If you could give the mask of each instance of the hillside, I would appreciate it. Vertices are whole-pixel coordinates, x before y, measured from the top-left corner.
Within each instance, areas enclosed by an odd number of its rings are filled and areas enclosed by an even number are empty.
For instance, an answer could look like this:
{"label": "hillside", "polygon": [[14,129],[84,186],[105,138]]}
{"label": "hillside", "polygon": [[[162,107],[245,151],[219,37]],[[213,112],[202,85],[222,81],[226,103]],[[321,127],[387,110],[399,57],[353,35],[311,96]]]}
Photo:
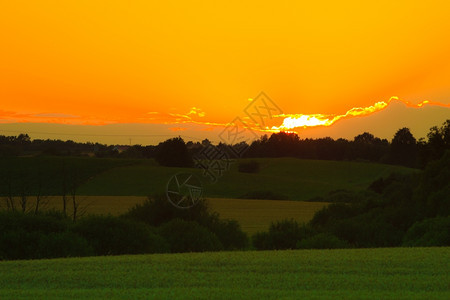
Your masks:
{"label": "hillside", "polygon": [[182,172],[190,172],[196,174],[202,181],[204,185],[204,193],[205,197],[224,198],[238,198],[249,192],[262,191],[269,191],[273,193],[286,196],[290,200],[308,200],[314,197],[323,196],[332,191],[343,189],[353,191],[362,190],[368,187],[377,178],[386,176],[393,172],[406,173],[412,172],[416,170],[398,166],[361,162],[333,161],[305,160],[290,158],[266,158],[257,160],[261,166],[261,171],[256,174],[240,173],[237,169],[237,163],[232,164],[229,171],[224,172],[223,176],[218,179],[216,183],[212,183],[208,177],[202,176],[202,169],[189,169],[162,167],[150,160],[133,165],[113,168],[91,179],[78,190],[81,195],[102,196],[145,196],[157,193],[163,193],[169,179],[175,174]]}

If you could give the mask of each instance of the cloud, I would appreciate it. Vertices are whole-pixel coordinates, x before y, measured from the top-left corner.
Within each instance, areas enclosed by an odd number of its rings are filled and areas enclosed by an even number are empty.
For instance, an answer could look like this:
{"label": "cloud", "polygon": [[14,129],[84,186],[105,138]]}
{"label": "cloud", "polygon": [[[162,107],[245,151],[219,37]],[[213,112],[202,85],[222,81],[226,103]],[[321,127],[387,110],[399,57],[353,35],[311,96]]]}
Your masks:
{"label": "cloud", "polygon": [[188,129],[189,128],[183,127],[170,127],[169,130],[174,131],[184,131]]}
{"label": "cloud", "polygon": [[200,117],[204,117],[206,114],[207,113],[203,112],[201,108],[193,107],[192,107],[190,111],[187,115],[196,115]]}
{"label": "cloud", "polygon": [[73,115],[69,114],[59,113],[40,113],[42,114],[38,114],[32,115],[36,117],[49,118],[80,118],[80,116]]}

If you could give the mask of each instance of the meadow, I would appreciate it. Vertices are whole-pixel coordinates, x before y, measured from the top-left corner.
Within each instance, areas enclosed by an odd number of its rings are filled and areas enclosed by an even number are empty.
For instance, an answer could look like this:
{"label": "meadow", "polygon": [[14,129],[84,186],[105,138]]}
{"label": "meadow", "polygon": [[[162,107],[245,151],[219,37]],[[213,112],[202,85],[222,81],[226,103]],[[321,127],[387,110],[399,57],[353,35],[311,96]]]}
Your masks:
{"label": "meadow", "polygon": [[290,200],[306,201],[317,196],[323,196],[330,192],[341,189],[355,191],[366,189],[372,182],[380,177],[387,177],[391,172],[405,173],[414,172],[414,169],[397,166],[364,162],[335,161],[306,160],[291,158],[254,159],[259,162],[261,169],[259,173],[252,174],[238,172],[236,162],[214,183],[207,177],[203,175],[203,170],[196,169],[161,167],[152,160],[142,161],[136,164],[112,168],[95,176],[80,187],[79,194],[94,196],[146,196],[158,193],[164,193],[167,182],[174,175],[181,172],[188,172],[196,174],[202,181],[204,188],[204,196],[208,198],[238,198],[249,192],[260,191],[267,191],[286,196]]}
{"label": "meadow", "polygon": [[44,157],[26,157],[0,158],[0,174],[4,180],[0,184],[0,195],[6,195],[5,179],[10,179],[18,185],[26,181],[29,186],[25,193],[32,195],[36,193],[36,181],[41,178],[42,192],[48,195],[60,195],[63,183],[63,178],[67,178],[67,185],[72,184],[71,180],[77,180],[77,195],[94,196],[145,196],[164,193],[167,183],[172,176],[181,172],[186,172],[196,174],[202,182],[204,190],[204,196],[210,198],[239,198],[249,192],[260,191],[268,191],[285,196],[290,200],[306,201],[317,196],[323,196],[330,192],[337,190],[359,191],[367,188],[372,182],[380,177],[387,177],[391,172],[404,173],[414,172],[414,169],[398,166],[365,162],[335,161],[307,160],[291,158],[273,158],[255,159],[261,166],[260,172],[253,174],[237,172],[237,161],[231,164],[229,170],[223,172],[216,182],[212,182],[208,177],[203,175],[203,170],[196,168],[187,168],[165,167],[160,166],[153,160],[92,158],[86,157]]}
{"label": "meadow", "polygon": [[318,250],[261,251],[170,254],[76,258],[22,261],[0,261],[0,299],[22,299],[75,298],[92,299],[96,298],[161,299],[298,299],[302,298],[317,299],[448,299],[450,295],[448,276],[450,257],[450,248],[380,248],[374,249]]}

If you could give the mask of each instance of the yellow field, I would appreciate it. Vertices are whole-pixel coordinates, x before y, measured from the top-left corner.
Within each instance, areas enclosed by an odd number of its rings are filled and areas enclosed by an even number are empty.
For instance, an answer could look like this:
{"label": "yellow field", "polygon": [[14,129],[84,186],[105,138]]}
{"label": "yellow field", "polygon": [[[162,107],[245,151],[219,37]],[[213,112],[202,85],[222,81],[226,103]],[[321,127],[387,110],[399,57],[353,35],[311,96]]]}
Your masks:
{"label": "yellow field", "polygon": [[288,218],[292,218],[300,222],[307,222],[313,217],[314,213],[324,207],[328,203],[295,201],[265,200],[233,199],[214,198],[208,200],[212,210],[217,211],[222,218],[236,219],[240,223],[244,231],[250,234],[256,233],[258,231],[266,231],[271,222]]}
{"label": "yellow field", "polygon": [[[306,222],[310,220],[316,211],[327,205],[327,203],[315,202],[268,200],[235,199],[217,198],[209,198],[208,201],[211,210],[218,212],[221,218],[237,220],[245,232],[252,234],[258,231],[263,231],[267,230],[271,222],[279,220],[292,218],[300,222]],[[136,204],[144,202],[147,197],[137,196],[77,196],[77,200],[80,204],[79,211],[85,211],[85,214],[107,214],[118,215],[124,213],[130,208]],[[43,208],[47,209],[54,208],[59,210],[62,209],[62,197],[45,197],[46,204]],[[69,197],[67,203],[68,214],[72,214],[72,203]],[[30,210],[35,204],[34,198],[30,198],[28,202],[27,206]]]}

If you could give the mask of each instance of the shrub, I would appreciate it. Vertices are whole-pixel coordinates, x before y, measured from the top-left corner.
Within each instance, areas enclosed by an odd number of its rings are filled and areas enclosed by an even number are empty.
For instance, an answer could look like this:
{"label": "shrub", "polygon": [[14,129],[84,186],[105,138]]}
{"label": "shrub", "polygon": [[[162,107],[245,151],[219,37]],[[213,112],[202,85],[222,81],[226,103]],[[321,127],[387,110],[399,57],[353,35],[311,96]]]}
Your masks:
{"label": "shrub", "polygon": [[329,233],[320,233],[314,236],[298,241],[297,244],[297,248],[302,249],[335,249],[348,248],[351,246],[345,241],[341,240],[335,236]]}
{"label": "shrub", "polygon": [[298,241],[310,235],[310,229],[305,226],[301,226],[295,221],[293,219],[289,220],[285,220],[276,222],[271,224],[268,233],[258,233],[253,236],[253,245],[256,249],[263,250],[271,250],[278,249],[276,250],[287,249],[295,249]]}
{"label": "shrub", "polygon": [[150,197],[142,204],[137,204],[126,213],[124,217],[145,223],[151,226],[157,226],[175,219],[181,219],[189,221],[194,221],[203,222],[209,218],[208,206],[207,205],[206,200],[199,200],[196,205],[188,209],[180,209],[175,207],[169,202],[165,196],[153,196],[155,197]]}
{"label": "shrub", "polygon": [[209,231],[209,230],[195,222],[176,219],[161,226],[158,231],[169,243],[171,252],[175,253],[186,252],[218,251],[223,249],[223,246],[215,234]]}
{"label": "shrub", "polygon": [[248,173],[258,173],[260,170],[260,166],[258,162],[256,161],[241,161],[240,163],[239,161],[238,170],[239,172]]}
{"label": "shrub", "polygon": [[87,240],[76,234],[72,232],[67,231],[65,232],[51,233],[46,235],[42,235],[39,241],[39,246],[38,257],[43,258],[74,257],[91,256],[95,254],[92,248],[89,244]]}
{"label": "shrub", "polygon": [[272,249],[270,241],[270,237],[268,232],[258,232],[252,236],[252,244],[255,249],[260,250],[265,250]]}
{"label": "shrub", "polygon": [[69,219],[60,213],[54,212],[43,213],[38,215],[15,212],[2,212],[0,215],[0,245],[0,259],[25,259],[48,258],[75,256],[84,256],[93,254],[92,250],[85,239],[69,231],[72,224]]}
{"label": "shrub", "polygon": [[175,207],[163,196],[150,197],[144,204],[137,204],[125,214],[124,217],[143,222],[152,226],[159,226],[176,219],[187,221],[193,221],[206,228],[217,236],[225,249],[229,250],[236,249],[244,249],[248,244],[248,236],[242,231],[238,222],[231,220],[220,220],[218,213],[210,213],[208,207],[206,200],[201,200],[194,206],[188,209],[180,209]]}
{"label": "shrub", "polygon": [[232,250],[243,249],[248,246],[248,239],[247,234],[243,232],[238,222],[234,220],[220,220],[217,215],[217,218],[211,217],[209,222],[203,226],[207,228],[218,237],[225,250]]}
{"label": "shrub", "polygon": [[0,213],[0,232],[4,232],[4,231],[21,229],[28,232],[43,232],[41,233],[60,232],[65,231],[71,223],[69,219],[61,213],[53,211],[42,213],[36,215],[29,213],[24,213],[17,211],[5,211]]}
{"label": "shrub", "polygon": [[316,212],[309,224],[316,228],[324,228],[329,227],[338,220],[349,218],[356,215],[356,210],[349,205],[341,203],[333,203]]}
{"label": "shrub", "polygon": [[151,253],[166,252],[168,248],[167,243],[160,237],[153,232],[149,226],[143,223],[117,217],[109,216],[90,216],[79,220],[74,226],[74,232],[85,238],[92,247],[96,255],[138,254],[139,253]]}
{"label": "shrub", "polygon": [[403,246],[450,246],[450,216],[446,217],[439,217],[428,219],[415,223],[406,233],[403,240]]}
{"label": "shrub", "polygon": [[42,235],[38,232],[34,231],[28,232],[22,229],[18,228],[19,229],[3,231],[0,237],[0,259],[28,259],[39,258],[38,252],[39,240]]}
{"label": "shrub", "polygon": [[329,227],[328,231],[340,239],[345,241],[357,247],[389,247],[401,245],[402,237],[404,233],[403,231],[395,227],[389,222],[388,222],[386,213],[380,209],[374,209],[367,213],[359,215],[355,217],[341,220],[334,223],[333,226]]}

